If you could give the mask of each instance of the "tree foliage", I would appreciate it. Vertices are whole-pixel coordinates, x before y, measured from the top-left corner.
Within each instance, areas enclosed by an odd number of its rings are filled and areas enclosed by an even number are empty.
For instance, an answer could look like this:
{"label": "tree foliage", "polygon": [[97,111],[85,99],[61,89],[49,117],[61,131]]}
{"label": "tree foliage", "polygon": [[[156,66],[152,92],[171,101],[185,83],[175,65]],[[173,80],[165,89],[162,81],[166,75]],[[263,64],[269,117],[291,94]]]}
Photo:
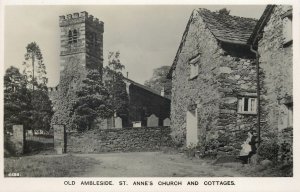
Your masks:
{"label": "tree foliage", "polygon": [[123,80],[124,78],[122,72],[122,70],[126,67],[121,63],[120,58],[120,53],[118,52],[110,52],[109,55],[108,59],[109,61],[108,65],[104,70],[105,75],[105,79],[104,81],[107,88],[109,92],[113,111],[119,116],[124,117],[125,120],[128,115],[128,106],[129,104],[128,95],[126,91],[126,85]]}
{"label": "tree foliage", "polygon": [[39,47],[35,42],[31,42],[33,43],[29,43],[26,47],[25,60],[23,63],[24,68],[23,73],[24,74],[28,81],[29,86],[35,86],[42,85],[46,86],[48,80],[46,76],[46,68],[43,60],[43,56]]}
{"label": "tree foliage", "polygon": [[103,118],[107,118],[112,116],[113,112],[111,104],[109,98],[109,94],[107,90],[101,81],[101,74],[96,70],[90,70],[87,75],[85,79],[82,81],[82,85],[80,89],[76,93],[78,97],[73,107],[73,121],[76,126],[78,131],[82,131],[86,130],[91,129],[94,121],[97,117]]}
{"label": "tree foliage", "polygon": [[13,124],[22,124],[25,129],[36,129],[49,130],[51,117],[53,113],[52,108],[52,104],[48,96],[46,84],[48,80],[45,75],[46,75],[46,68],[43,62],[43,57],[38,45],[35,43],[31,43],[27,45],[26,50],[23,74],[20,73],[19,69],[12,67],[8,68],[5,75],[4,80],[4,85],[5,89],[4,94],[4,105],[5,127],[10,130]]}
{"label": "tree foliage", "polygon": [[26,127],[30,126],[31,120],[31,116],[32,106],[30,102],[30,96],[31,98],[30,92],[27,88],[26,78],[21,74],[17,68],[11,66],[11,67],[6,70],[4,77],[4,125],[5,131],[11,131],[13,125],[18,124],[22,124]]}
{"label": "tree foliage", "polygon": [[32,129],[39,129],[46,130],[46,131],[50,130],[51,125],[50,127],[51,119],[53,114],[52,103],[48,95],[48,93],[46,87],[42,87],[35,90],[34,91],[32,95],[33,95],[32,106],[33,110],[32,111]]}
{"label": "tree foliage", "polygon": [[167,79],[167,75],[170,69],[170,66],[162,66],[153,70],[153,75],[150,80],[145,81],[145,83],[144,84],[149,87],[160,92],[164,89],[165,95],[166,97],[170,98],[171,96],[171,88],[172,88],[170,79]]}
{"label": "tree foliage", "polygon": [[30,129],[36,130],[34,129],[50,130],[50,123],[52,115],[53,115],[52,104],[48,96],[47,87],[48,78],[46,76],[46,68],[43,60],[43,56],[39,47],[34,41],[26,46],[25,60],[23,63],[24,67],[23,74],[26,80],[28,89],[31,92],[30,103],[32,107],[30,112],[31,116],[30,118],[32,122]]}
{"label": "tree foliage", "polygon": [[223,8],[219,10],[218,11],[219,14],[229,15],[230,14],[230,10],[226,9],[227,8]]}

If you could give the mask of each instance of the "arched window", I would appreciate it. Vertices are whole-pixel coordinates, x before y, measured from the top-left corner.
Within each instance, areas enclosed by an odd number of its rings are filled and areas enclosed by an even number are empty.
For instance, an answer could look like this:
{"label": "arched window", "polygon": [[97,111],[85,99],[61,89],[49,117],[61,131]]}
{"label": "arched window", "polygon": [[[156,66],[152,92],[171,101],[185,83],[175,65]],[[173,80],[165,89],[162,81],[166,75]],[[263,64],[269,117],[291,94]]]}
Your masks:
{"label": "arched window", "polygon": [[76,29],[74,29],[73,32],[73,43],[77,43],[78,34]]}
{"label": "arched window", "polygon": [[69,30],[68,35],[68,43],[71,44],[72,42],[72,32],[73,31]]}

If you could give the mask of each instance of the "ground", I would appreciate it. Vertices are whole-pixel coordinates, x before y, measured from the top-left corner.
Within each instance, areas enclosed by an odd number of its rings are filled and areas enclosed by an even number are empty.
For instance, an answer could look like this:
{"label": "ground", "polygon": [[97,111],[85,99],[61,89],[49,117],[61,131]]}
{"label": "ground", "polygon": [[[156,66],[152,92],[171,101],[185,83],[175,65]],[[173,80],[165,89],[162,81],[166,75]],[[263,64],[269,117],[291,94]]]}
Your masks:
{"label": "ground", "polygon": [[188,176],[207,177],[222,176],[220,177],[242,176],[241,174],[235,171],[231,168],[222,167],[214,165],[214,166],[206,160],[192,159],[192,160],[187,158],[182,155],[176,154],[168,154],[160,152],[138,152],[134,153],[115,153],[101,154],[79,155],[79,156],[92,158],[102,163],[95,166],[92,171],[84,173],[83,176],[91,176],[124,177],[128,176],[137,177],[184,177]]}
{"label": "ground", "polygon": [[18,158],[5,158],[5,175],[11,172],[15,173],[19,173],[23,176],[43,176],[50,177],[54,176],[85,177],[234,177],[232,176],[239,177],[244,176],[238,170],[239,168],[243,168],[241,164],[234,163],[236,164],[228,166],[212,165],[213,160],[190,159],[179,153],[173,154],[158,152],[132,152],[128,153],[115,153],[93,154],[56,155],[38,155],[26,156]]}

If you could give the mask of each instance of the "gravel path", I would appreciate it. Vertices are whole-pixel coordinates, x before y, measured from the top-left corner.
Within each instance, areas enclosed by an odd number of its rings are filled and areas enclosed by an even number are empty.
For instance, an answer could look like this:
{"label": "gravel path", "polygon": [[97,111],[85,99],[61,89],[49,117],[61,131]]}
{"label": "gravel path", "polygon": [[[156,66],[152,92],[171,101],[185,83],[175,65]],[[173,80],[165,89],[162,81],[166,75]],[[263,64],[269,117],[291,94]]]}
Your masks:
{"label": "gravel path", "polygon": [[95,154],[77,154],[76,156],[90,157],[100,162],[94,165],[92,169],[87,171],[81,176],[92,177],[239,177],[244,176],[235,170],[238,168],[242,168],[241,165],[236,163],[224,165],[213,165],[208,160],[194,159],[189,159],[180,154],[168,154],[160,152],[132,152],[128,153],[117,153]]}

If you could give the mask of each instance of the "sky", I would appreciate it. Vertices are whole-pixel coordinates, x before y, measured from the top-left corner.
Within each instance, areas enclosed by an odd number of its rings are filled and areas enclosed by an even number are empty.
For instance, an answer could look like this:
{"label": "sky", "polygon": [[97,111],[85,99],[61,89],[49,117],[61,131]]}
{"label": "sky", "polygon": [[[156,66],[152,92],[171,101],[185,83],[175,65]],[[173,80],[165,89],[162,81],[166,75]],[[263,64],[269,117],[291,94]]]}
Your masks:
{"label": "sky", "polygon": [[150,79],[153,73],[153,69],[166,65],[172,65],[175,56],[188,20],[193,10],[201,7],[214,11],[225,7],[230,10],[231,15],[254,18],[259,19],[265,7],[264,5],[220,5],[216,6],[190,5],[110,5],[67,6],[53,5],[51,6],[16,5],[5,7],[4,30],[4,55],[5,69],[11,66],[22,68],[27,44],[34,41],[38,44],[42,52],[49,82],[48,86],[52,87],[57,85],[59,81],[59,57],[60,51],[59,16],[77,12],[85,11],[104,22],[104,65],[107,65],[107,53],[110,51],[120,51],[121,61],[125,66],[124,74],[129,71],[129,78],[135,81],[143,84],[146,80]]}

